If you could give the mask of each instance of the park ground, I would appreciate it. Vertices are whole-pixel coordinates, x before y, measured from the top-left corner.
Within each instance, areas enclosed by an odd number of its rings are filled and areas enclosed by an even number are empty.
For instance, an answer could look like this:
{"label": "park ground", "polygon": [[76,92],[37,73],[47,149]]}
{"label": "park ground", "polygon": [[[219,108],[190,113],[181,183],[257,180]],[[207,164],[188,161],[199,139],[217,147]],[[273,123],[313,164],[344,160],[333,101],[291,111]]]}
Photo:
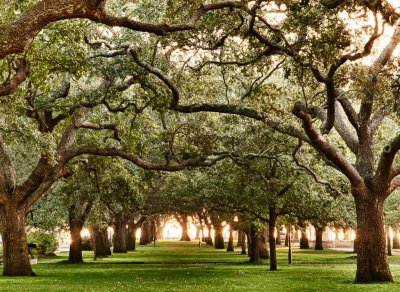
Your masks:
{"label": "park ground", "polygon": [[113,254],[112,256],[94,261],[91,252],[84,252],[84,264],[78,264],[72,265],[63,263],[68,257],[68,253],[60,253],[51,258],[39,259],[39,264],[32,266],[37,277],[0,277],[0,291],[7,291],[400,291],[400,256],[394,255],[389,258],[395,283],[353,284],[356,269],[355,260],[355,254],[344,251],[330,250],[317,251],[293,249],[293,265],[287,265],[287,255],[288,249],[283,247],[278,249],[278,271],[270,272],[268,266],[268,259],[261,264],[249,264],[247,255],[241,255],[238,247],[234,253],[203,246],[199,248],[197,242],[159,241],[155,245],[139,246],[136,251],[125,254]]}

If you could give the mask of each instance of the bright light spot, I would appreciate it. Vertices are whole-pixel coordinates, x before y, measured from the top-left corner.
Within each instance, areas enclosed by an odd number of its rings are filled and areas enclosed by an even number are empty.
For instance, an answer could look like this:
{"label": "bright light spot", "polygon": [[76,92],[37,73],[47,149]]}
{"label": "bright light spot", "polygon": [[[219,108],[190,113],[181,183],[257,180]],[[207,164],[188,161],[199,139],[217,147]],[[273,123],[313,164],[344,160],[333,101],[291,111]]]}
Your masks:
{"label": "bright light spot", "polygon": [[340,230],[339,232],[338,239],[340,240],[344,240],[344,234],[343,230]]}
{"label": "bright light spot", "polygon": [[81,237],[90,237],[90,233],[88,229],[85,228],[81,230]]}
{"label": "bright light spot", "polygon": [[182,234],[182,232],[181,228],[179,224],[175,219],[170,219],[172,220],[167,221],[164,228],[163,233],[163,237],[166,239],[180,239]]}

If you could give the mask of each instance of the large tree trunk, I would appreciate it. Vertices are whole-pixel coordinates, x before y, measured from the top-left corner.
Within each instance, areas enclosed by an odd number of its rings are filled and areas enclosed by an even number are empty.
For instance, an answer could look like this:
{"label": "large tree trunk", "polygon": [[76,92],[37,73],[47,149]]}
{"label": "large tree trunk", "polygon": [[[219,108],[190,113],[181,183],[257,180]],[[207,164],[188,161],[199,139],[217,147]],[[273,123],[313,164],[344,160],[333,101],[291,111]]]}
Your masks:
{"label": "large tree trunk", "polygon": [[99,257],[105,257],[109,255],[111,255],[110,245],[109,244],[107,232],[107,228],[90,227],[91,233],[91,235],[93,244],[94,256],[95,259]]}
{"label": "large tree trunk", "polygon": [[254,263],[261,263],[261,257],[260,253],[261,247],[261,241],[259,235],[256,228],[252,223],[248,237],[249,241],[248,248],[250,258],[249,262]]}
{"label": "large tree trunk", "polygon": [[309,249],[309,243],[305,228],[306,228],[305,224],[302,222],[300,222],[299,225],[301,234],[300,241],[300,249]]}
{"label": "large tree trunk", "polygon": [[186,216],[182,216],[181,220],[178,221],[181,227],[182,231],[182,233],[180,241],[191,241],[188,231],[187,224],[187,218]]}
{"label": "large tree trunk", "polygon": [[260,241],[260,257],[263,259],[269,259],[270,257],[268,250],[267,241],[268,234],[268,230],[266,228],[262,228],[262,231],[259,237]]}
{"label": "large tree trunk", "polygon": [[133,222],[129,222],[128,224],[128,228],[126,240],[126,247],[127,251],[135,251],[136,245],[136,233],[138,228],[139,228],[138,224],[136,224]]}
{"label": "large tree trunk", "polygon": [[269,213],[269,235],[270,255],[270,270],[273,271],[277,270],[277,266],[276,247],[276,240],[274,236],[275,227],[276,221],[276,217],[275,210],[270,210]]}
{"label": "large tree trunk", "polygon": [[229,235],[229,239],[228,244],[227,251],[232,251],[232,252],[234,251],[233,240],[233,230],[232,226],[230,226]]}
{"label": "large tree trunk", "polygon": [[321,227],[315,226],[315,232],[316,236],[315,245],[315,250],[323,250],[323,239],[322,241],[323,235],[324,227]]}
{"label": "large tree trunk", "polygon": [[205,239],[206,245],[208,245],[212,246],[213,244],[213,242],[211,234],[212,228],[210,224],[205,225],[207,226],[207,232],[208,230],[207,234],[208,233],[206,238]]}
{"label": "large tree trunk", "polygon": [[142,224],[141,229],[140,241],[140,245],[146,245],[152,241],[150,240],[149,242],[149,238],[151,235],[151,227],[149,222],[146,222]]}
{"label": "large tree trunk", "polygon": [[113,240],[113,252],[116,253],[127,253],[126,242],[126,232],[127,234],[126,227],[126,222],[122,221],[117,221],[115,224],[115,230]]}
{"label": "large tree trunk", "polygon": [[370,194],[363,194],[363,196],[355,196],[357,219],[357,246],[358,250],[357,265],[356,282],[393,281],[389,267],[386,252],[383,210],[383,199],[377,199],[376,196],[369,196]]}
{"label": "large tree trunk", "polygon": [[29,260],[29,255],[25,227],[25,223],[26,215],[25,208],[15,206],[11,204],[0,207],[1,230],[3,245],[3,276],[33,276],[34,274],[31,268]]}
{"label": "large tree trunk", "polygon": [[220,222],[219,224],[215,224],[214,227],[215,234],[214,239],[214,243],[215,241],[214,247],[217,249],[223,249],[225,248],[224,244],[223,231],[222,225],[221,227]]}
{"label": "large tree trunk", "polygon": [[84,221],[79,218],[71,218],[71,215],[70,218],[69,222],[70,228],[70,234],[71,240],[70,244],[69,257],[68,262],[71,263],[81,263],[83,262],[82,255],[82,243],[81,232],[83,227]]}

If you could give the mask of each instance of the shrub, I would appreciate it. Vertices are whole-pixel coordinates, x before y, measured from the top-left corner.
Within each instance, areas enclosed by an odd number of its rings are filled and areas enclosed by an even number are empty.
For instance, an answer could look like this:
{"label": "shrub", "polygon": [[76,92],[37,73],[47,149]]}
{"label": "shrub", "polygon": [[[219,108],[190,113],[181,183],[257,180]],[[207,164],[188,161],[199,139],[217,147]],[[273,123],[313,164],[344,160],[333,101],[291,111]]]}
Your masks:
{"label": "shrub", "polygon": [[[37,244],[36,253],[38,256],[43,256],[54,255],[54,252],[57,250],[58,246],[58,242],[56,238],[55,234],[50,233],[38,230],[28,234],[28,242],[31,243],[35,243]],[[32,252],[34,252],[35,253],[34,249]]]}

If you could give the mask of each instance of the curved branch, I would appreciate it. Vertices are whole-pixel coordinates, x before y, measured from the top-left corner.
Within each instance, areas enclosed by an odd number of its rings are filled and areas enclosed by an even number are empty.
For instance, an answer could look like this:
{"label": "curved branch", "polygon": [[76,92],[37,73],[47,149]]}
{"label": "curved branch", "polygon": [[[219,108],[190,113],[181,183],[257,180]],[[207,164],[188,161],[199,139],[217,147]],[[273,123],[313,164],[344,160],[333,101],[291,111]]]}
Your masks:
{"label": "curved branch", "polygon": [[41,0],[31,5],[25,10],[23,14],[13,21],[0,26],[0,58],[4,58],[7,55],[26,51],[31,45],[36,34],[42,30],[47,24],[64,19],[79,18],[86,18],[106,25],[124,27],[132,30],[151,33],[159,35],[164,35],[168,33],[193,29],[201,17],[209,11],[217,10],[225,8],[241,8],[244,4],[241,2],[229,1],[205,5],[202,5],[194,11],[189,21],[186,23],[172,25],[147,23],[133,20],[126,17],[120,17],[109,15],[105,10],[106,0]]}
{"label": "curved branch", "polygon": [[312,146],[320,152],[336,166],[350,181],[353,186],[363,185],[364,183],[363,179],[351,163],[348,162],[345,157],[322,136],[319,134],[313,126],[311,116],[303,111],[297,103],[293,109],[293,113],[303,121],[303,126]]}
{"label": "curved branch", "polygon": [[130,52],[136,63],[147,70],[151,73],[159,78],[172,92],[172,98],[170,104],[170,109],[178,112],[185,113],[208,112],[213,112],[233,114],[243,116],[264,122],[270,127],[279,132],[307,141],[308,139],[304,132],[300,129],[277,119],[268,118],[266,114],[257,110],[239,105],[212,103],[184,105],[179,105],[180,97],[180,93],[178,88],[173,81],[160,70],[141,60],[135,50],[131,49]]}
{"label": "curved branch", "polygon": [[96,124],[88,122],[83,122],[80,126],[80,128],[84,128],[96,130],[101,130],[106,129],[113,130],[114,132],[114,139],[115,139],[120,142],[122,141],[121,137],[119,135],[119,130],[117,125],[115,124]]}
{"label": "curved branch", "polygon": [[397,177],[396,172],[399,171],[398,166],[392,167],[394,159],[397,153],[400,149],[400,134],[388,142],[388,143],[384,148],[381,155],[374,179],[375,185],[384,187],[388,186],[395,177]]}
{"label": "curved branch", "polygon": [[5,96],[13,93],[24,80],[25,80],[29,73],[30,67],[30,63],[28,60],[24,59],[17,59],[16,62],[16,67],[15,71],[16,71],[15,75],[11,78],[6,80],[5,82],[0,85],[0,96]]}
{"label": "curved branch", "polygon": [[319,179],[317,174],[308,166],[300,162],[300,161],[296,155],[297,153],[300,149],[302,145],[302,141],[300,140],[299,139],[299,143],[295,148],[292,153],[292,156],[295,162],[299,167],[303,168],[309,172],[312,176],[315,182],[326,186],[337,194],[341,194],[340,192],[333,187],[332,186],[328,181],[322,180]]}
{"label": "curved branch", "polygon": [[[172,172],[179,171],[188,167],[209,167],[215,164],[215,163],[228,157],[228,153],[224,152],[220,153],[216,153],[206,154],[196,158],[190,158],[183,161],[177,164],[173,165],[157,164],[147,161],[136,155],[132,154],[120,149],[114,148],[101,148],[88,146],[76,147],[78,148],[73,149],[66,154],[66,161],[68,161],[75,157],[86,154],[90,154],[104,156],[117,156],[127,160],[144,169],[149,170],[159,170]],[[212,156],[216,156],[213,159]]]}

